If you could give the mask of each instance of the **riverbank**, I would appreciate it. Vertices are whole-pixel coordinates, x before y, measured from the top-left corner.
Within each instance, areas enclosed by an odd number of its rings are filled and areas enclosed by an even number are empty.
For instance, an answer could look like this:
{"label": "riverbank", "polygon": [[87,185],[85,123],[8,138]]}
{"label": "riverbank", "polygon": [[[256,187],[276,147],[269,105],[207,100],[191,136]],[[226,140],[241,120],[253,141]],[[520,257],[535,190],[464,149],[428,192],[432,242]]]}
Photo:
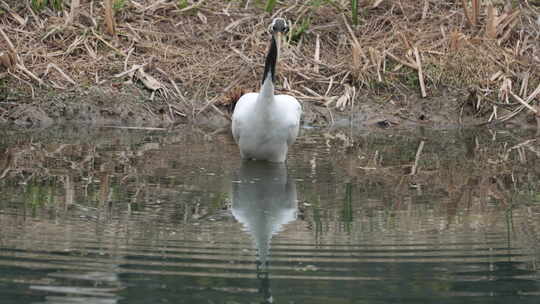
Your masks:
{"label": "riverbank", "polygon": [[511,5],[488,4],[463,6],[462,2],[449,4],[432,1],[366,1],[360,8],[359,25],[354,25],[348,1],[310,2],[303,4],[278,4],[270,14],[257,0],[217,3],[207,1],[114,1],[114,26],[111,32],[107,25],[106,11],[101,2],[81,3],[76,15],[66,2],[60,9],[45,7],[38,10],[25,2],[2,3],[0,90],[0,122],[26,126],[43,126],[66,121],[94,124],[123,124],[147,126],[167,126],[188,122],[208,123],[226,127],[228,114],[241,92],[257,91],[268,44],[267,26],[273,15],[285,16],[293,25],[282,50],[278,69],[278,91],[296,96],[303,103],[306,123],[310,125],[328,125],[350,121],[361,126],[387,127],[412,125],[451,126],[509,122],[524,125],[536,125],[535,114],[540,93],[539,5],[533,1]]}

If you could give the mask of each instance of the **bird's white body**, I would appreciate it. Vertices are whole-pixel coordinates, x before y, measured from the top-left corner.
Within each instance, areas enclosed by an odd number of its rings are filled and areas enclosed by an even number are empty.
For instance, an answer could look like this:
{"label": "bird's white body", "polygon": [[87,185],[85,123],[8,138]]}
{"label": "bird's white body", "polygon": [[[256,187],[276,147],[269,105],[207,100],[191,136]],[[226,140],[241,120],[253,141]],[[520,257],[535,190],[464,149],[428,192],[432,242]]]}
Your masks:
{"label": "bird's white body", "polygon": [[237,103],[232,118],[232,130],[233,136],[239,147],[242,159],[266,160],[272,162],[283,162],[287,159],[288,148],[296,139],[298,135],[302,109],[299,103],[294,97],[287,95],[273,95],[273,85],[271,81],[265,81],[260,93],[249,93],[242,96]]}
{"label": "bird's white body", "polygon": [[287,95],[274,95],[275,70],[278,56],[280,34],[288,31],[288,26],[285,20],[281,18],[275,18],[270,26],[272,34],[271,44],[266,59],[261,90],[257,93],[249,93],[242,96],[236,104],[232,118],[232,134],[239,147],[242,159],[263,160],[273,162],[285,162],[289,147],[296,139],[298,135],[302,109],[300,104],[294,97]]}

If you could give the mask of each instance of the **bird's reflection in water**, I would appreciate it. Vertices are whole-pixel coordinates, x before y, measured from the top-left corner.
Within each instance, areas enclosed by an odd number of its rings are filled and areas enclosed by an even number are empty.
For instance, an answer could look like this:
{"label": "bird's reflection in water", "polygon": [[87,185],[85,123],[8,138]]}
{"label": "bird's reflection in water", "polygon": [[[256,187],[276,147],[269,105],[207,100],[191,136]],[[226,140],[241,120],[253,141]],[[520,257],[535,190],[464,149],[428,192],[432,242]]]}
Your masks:
{"label": "bird's reflection in water", "polygon": [[237,178],[233,181],[232,190],[232,213],[237,220],[242,223],[253,239],[258,253],[257,262],[257,277],[261,283],[260,291],[263,295],[265,303],[273,303],[270,287],[269,272],[270,243],[272,236],[281,231],[282,226],[296,219],[297,215],[297,194],[294,180],[288,178],[286,164],[251,161],[244,161],[240,167]]}

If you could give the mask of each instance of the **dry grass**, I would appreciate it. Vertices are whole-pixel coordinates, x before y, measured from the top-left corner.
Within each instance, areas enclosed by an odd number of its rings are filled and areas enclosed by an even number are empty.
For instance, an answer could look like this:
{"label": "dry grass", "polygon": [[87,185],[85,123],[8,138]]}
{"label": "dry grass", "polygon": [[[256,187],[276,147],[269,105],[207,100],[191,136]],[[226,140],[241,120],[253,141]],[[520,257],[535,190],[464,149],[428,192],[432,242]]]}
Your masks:
{"label": "dry grass", "polygon": [[[300,1],[286,6],[277,5],[273,14],[287,17],[293,24],[278,67],[280,90],[293,94],[304,102],[343,108],[363,90],[373,95],[406,95],[417,90],[428,97],[445,87],[474,91],[477,111],[490,121],[509,119],[528,107],[515,99],[514,95],[531,104],[540,96],[540,25],[536,18],[540,9],[525,2],[513,7],[492,5],[477,1],[364,1],[360,10],[363,14],[358,27],[351,26],[348,1],[342,0],[330,5],[313,6]],[[27,88],[33,92],[36,86],[62,90],[95,86],[108,86],[116,88],[137,83],[186,113],[196,114],[215,107],[216,102],[226,102],[239,92],[257,90],[268,42],[267,26],[271,17],[253,3],[244,1],[187,1],[188,7],[179,7],[179,1],[125,1],[123,7],[112,14],[100,1],[81,1],[76,12],[66,7],[64,12],[56,12],[46,9],[38,13],[32,11],[26,2],[0,1],[2,16],[0,20],[0,64],[0,79],[14,85]]]}

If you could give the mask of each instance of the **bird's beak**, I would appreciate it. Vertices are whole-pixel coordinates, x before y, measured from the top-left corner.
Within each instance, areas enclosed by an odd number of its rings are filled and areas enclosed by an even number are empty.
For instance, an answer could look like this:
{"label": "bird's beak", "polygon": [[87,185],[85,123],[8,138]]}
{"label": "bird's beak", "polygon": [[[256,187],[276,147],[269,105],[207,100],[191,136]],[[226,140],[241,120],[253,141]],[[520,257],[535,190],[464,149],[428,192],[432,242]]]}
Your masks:
{"label": "bird's beak", "polygon": [[[282,32],[278,31],[277,33],[276,31],[276,37],[275,37],[277,45],[278,50],[279,51],[281,46],[282,42],[283,36]],[[278,54],[280,53],[278,51]]]}

